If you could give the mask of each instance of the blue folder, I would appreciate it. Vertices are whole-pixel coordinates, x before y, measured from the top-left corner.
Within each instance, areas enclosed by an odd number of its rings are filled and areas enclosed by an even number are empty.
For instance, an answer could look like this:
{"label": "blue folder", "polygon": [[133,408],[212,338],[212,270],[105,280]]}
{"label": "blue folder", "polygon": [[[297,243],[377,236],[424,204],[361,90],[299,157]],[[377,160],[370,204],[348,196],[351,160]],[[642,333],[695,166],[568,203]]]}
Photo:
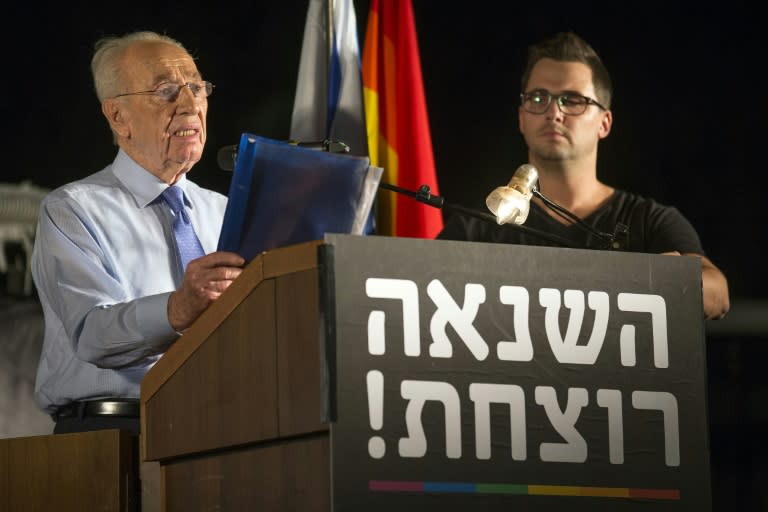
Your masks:
{"label": "blue folder", "polygon": [[243,132],[238,149],[218,249],[238,253],[249,261],[263,251],[292,244],[321,239],[327,233],[362,234],[369,216],[383,169],[370,165],[369,158],[320,151],[296,146],[286,142],[273,140]]}

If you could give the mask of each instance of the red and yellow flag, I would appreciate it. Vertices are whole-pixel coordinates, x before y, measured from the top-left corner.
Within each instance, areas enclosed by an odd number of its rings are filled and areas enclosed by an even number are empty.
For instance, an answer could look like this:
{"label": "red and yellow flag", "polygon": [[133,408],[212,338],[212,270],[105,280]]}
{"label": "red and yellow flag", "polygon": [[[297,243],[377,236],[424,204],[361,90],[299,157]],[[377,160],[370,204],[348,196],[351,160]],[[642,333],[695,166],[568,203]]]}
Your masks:
{"label": "red and yellow flag", "polygon": [[[431,139],[422,79],[418,46],[411,0],[371,0],[362,59],[363,88],[369,152],[371,164],[385,168],[381,181],[415,192],[423,185],[428,185],[433,195],[439,195],[433,156]],[[406,195],[380,189],[377,202],[377,234],[404,237],[434,238],[443,227],[442,210],[421,203]]]}

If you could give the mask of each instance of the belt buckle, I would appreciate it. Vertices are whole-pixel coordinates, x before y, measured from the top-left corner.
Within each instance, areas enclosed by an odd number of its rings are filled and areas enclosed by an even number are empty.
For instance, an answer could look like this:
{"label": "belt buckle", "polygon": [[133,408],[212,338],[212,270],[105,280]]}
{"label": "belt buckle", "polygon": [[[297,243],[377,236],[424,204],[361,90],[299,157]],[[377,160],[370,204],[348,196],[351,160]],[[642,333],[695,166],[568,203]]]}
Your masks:
{"label": "belt buckle", "polygon": [[85,403],[85,415],[102,416],[135,417],[139,417],[139,402],[132,400],[100,400]]}

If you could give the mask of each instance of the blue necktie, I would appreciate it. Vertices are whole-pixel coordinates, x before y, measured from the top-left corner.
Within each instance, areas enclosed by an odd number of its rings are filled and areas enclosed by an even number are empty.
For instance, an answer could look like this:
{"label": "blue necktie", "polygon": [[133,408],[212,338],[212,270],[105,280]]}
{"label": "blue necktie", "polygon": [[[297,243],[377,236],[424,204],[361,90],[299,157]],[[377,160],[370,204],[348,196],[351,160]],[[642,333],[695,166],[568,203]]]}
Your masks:
{"label": "blue necktie", "polygon": [[176,186],[169,186],[162,194],[162,198],[170,208],[173,214],[173,232],[175,240],[177,253],[181,267],[182,274],[185,272],[188,262],[205,254],[200,242],[194,231],[191,221],[184,206],[182,189]]}

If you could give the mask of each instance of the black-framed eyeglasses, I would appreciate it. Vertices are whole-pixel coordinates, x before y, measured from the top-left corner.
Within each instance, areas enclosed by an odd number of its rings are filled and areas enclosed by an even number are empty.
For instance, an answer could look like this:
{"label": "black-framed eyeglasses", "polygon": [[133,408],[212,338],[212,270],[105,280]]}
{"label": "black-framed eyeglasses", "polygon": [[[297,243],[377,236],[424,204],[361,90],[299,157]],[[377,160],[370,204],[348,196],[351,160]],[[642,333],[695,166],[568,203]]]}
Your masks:
{"label": "black-framed eyeglasses", "polygon": [[142,91],[119,94],[112,98],[134,95],[153,95],[166,102],[173,102],[177,100],[183,87],[188,87],[194,96],[206,98],[211,95],[215,86],[210,82],[204,80],[199,82],[188,82],[183,84],[173,83],[166,83],[159,85],[155,90]]}
{"label": "black-framed eyeglasses", "polygon": [[609,110],[592,98],[575,93],[553,94],[545,90],[537,90],[520,94],[522,108],[530,114],[543,114],[548,110],[553,99],[554,98],[560,111],[567,115],[580,115],[584,113],[589,105],[594,105],[605,111]]}

